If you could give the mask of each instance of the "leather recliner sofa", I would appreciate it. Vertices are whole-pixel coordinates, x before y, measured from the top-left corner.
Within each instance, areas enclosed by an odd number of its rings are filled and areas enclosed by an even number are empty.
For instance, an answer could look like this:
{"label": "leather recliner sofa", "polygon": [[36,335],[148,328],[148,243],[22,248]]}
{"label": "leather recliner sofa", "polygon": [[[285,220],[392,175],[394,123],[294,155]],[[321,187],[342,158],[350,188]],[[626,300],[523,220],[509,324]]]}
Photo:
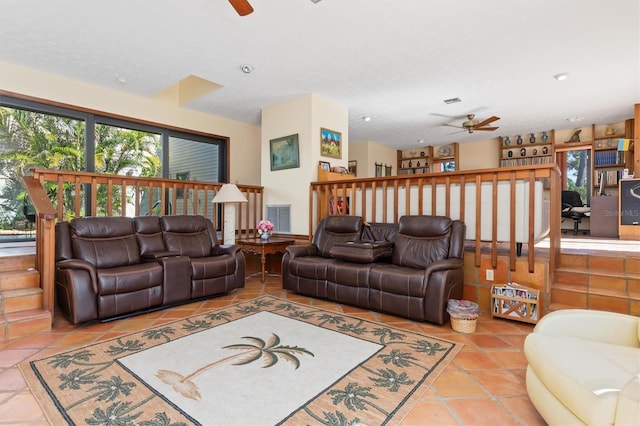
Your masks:
{"label": "leather recliner sofa", "polygon": [[397,224],[367,224],[359,216],[329,216],[320,222],[310,245],[288,246],[282,260],[283,288],[299,293],[418,320],[444,324],[450,318],[446,310],[448,299],[461,299],[463,291],[463,255],[465,223],[442,216],[402,216]]}
{"label": "leather recliner sofa", "polygon": [[56,255],[55,290],[57,303],[69,320],[75,324],[98,319],[103,320],[121,317],[225,293],[244,286],[245,276],[245,258],[238,245],[220,246],[211,221],[201,216],[191,215],[157,217],[153,216],[133,218],[123,217],[84,217],[56,223]]}

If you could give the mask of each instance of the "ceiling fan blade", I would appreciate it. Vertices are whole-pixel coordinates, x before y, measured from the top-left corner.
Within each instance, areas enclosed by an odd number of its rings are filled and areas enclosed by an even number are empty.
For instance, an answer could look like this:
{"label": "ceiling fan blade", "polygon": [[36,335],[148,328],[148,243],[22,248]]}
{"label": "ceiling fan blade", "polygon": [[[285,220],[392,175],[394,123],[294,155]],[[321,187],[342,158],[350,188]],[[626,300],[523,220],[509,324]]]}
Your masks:
{"label": "ceiling fan blade", "polygon": [[[465,130],[461,130],[454,132],[448,133],[447,135],[459,134],[460,133],[467,132],[466,128]],[[451,126],[454,127],[456,126]]]}
{"label": "ceiling fan blade", "polygon": [[464,129],[464,127],[460,126],[453,125],[449,124],[441,124],[444,126],[452,127],[456,128],[460,128]]}
{"label": "ceiling fan blade", "polygon": [[240,16],[245,16],[251,14],[254,10],[253,8],[248,1],[249,0],[229,0],[229,2]]}
{"label": "ceiling fan blade", "polygon": [[492,116],[482,121],[475,125],[476,128],[485,126],[495,121],[500,119],[500,118],[496,116]]}
{"label": "ceiling fan blade", "polygon": [[493,131],[498,129],[498,127],[480,127],[482,128],[475,127],[474,130],[477,131]]}

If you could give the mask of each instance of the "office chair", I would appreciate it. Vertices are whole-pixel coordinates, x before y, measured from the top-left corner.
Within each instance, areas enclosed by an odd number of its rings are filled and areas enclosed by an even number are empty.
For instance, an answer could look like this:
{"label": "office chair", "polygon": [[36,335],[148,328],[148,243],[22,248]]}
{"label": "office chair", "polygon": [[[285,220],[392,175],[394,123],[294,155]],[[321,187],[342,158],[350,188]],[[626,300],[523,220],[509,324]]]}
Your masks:
{"label": "office chair", "polygon": [[[577,235],[579,231],[579,225],[584,217],[590,216],[590,207],[584,205],[579,193],[575,191],[563,190],[562,193],[562,217],[574,220],[573,234]],[[582,232],[586,234],[587,230]]]}

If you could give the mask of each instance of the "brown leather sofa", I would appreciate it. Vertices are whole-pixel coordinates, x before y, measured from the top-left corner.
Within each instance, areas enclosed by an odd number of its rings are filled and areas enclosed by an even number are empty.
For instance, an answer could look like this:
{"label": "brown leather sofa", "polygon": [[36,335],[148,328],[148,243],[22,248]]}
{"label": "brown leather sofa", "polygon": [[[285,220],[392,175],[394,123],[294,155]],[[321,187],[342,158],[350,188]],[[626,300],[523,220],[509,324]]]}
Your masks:
{"label": "brown leather sofa", "polygon": [[121,217],[84,217],[56,223],[56,255],[55,288],[57,303],[69,320],[75,324],[92,320],[105,320],[153,310],[227,292],[244,286],[245,276],[245,258],[238,245],[220,246],[211,221],[201,216],[184,215],[159,217],[153,216],[133,218]]}
{"label": "brown leather sofa", "polygon": [[283,287],[298,293],[331,300],[346,304],[393,314],[412,319],[442,324],[446,323],[449,318],[446,308],[449,299],[461,299],[463,291],[463,257],[464,239],[466,228],[464,222],[441,216],[402,216],[397,224],[367,224],[358,216],[329,216],[321,221],[313,237],[312,244],[289,246],[282,258]]}

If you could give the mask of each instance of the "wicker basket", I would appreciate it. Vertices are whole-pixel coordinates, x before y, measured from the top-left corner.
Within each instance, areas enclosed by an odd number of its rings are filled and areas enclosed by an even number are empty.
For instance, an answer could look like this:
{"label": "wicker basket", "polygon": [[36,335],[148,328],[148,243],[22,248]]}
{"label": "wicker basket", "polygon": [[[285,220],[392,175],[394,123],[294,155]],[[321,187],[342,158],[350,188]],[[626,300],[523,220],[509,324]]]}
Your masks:
{"label": "wicker basket", "polygon": [[479,317],[457,318],[450,314],[451,325],[454,331],[462,333],[474,333],[476,329],[477,319]]}

